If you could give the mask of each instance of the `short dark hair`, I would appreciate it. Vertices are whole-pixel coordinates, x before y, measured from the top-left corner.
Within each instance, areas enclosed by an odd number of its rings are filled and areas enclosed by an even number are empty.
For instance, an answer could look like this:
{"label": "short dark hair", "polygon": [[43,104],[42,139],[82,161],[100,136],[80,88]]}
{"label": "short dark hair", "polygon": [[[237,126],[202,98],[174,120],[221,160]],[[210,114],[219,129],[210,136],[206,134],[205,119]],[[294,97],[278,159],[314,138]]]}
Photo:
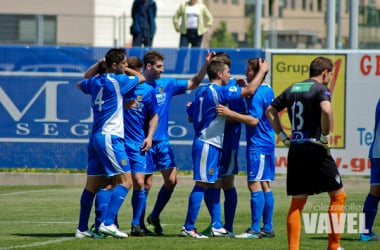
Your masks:
{"label": "short dark hair", "polygon": [[215,60],[221,60],[230,67],[231,65],[231,61],[230,56],[226,53],[222,51],[221,52],[217,52],[213,55],[212,56],[211,58],[215,58]]}
{"label": "short dark hair", "polygon": [[105,56],[106,66],[107,68],[111,68],[112,64],[114,63],[118,64],[123,61],[126,57],[126,52],[124,48],[112,48],[107,52]]}
{"label": "short dark hair", "polygon": [[[249,64],[246,66],[253,70],[254,73],[253,78],[255,78],[258,73],[260,69],[260,60],[264,60],[261,58],[252,58],[248,59],[247,63]],[[267,72],[266,72],[263,77],[262,81],[260,82],[264,81],[265,78],[267,74]]]}
{"label": "short dark hair", "polygon": [[324,70],[327,70],[328,72],[332,72],[333,68],[333,63],[331,59],[324,57],[320,56],[313,59],[313,60],[310,65],[309,72],[309,77],[313,77],[321,75]]}
{"label": "short dark hair", "polygon": [[222,60],[215,59],[210,62],[207,67],[207,74],[210,81],[217,79],[218,79],[218,72],[220,72],[224,70],[226,63]]}
{"label": "short dark hair", "polygon": [[148,51],[144,56],[143,61],[144,59],[144,66],[146,69],[147,64],[155,65],[157,61],[164,61],[164,55],[160,53],[157,51],[151,50],[153,51]]}
{"label": "short dark hair", "polygon": [[134,70],[138,69],[143,67],[143,63],[141,59],[135,56],[132,56],[127,58],[128,67]]}

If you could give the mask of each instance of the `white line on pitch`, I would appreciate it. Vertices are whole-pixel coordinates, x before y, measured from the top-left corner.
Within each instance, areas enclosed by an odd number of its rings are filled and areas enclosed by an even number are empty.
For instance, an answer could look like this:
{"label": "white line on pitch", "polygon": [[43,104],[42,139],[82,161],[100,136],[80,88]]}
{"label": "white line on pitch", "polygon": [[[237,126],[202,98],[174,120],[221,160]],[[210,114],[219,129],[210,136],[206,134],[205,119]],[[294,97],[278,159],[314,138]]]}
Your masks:
{"label": "white line on pitch", "polygon": [[75,239],[75,237],[67,237],[63,238],[52,240],[47,241],[43,242],[37,242],[29,244],[19,245],[7,247],[4,247],[0,248],[0,250],[18,249],[19,248],[26,248],[39,246],[43,246],[56,243],[60,243],[66,241]]}

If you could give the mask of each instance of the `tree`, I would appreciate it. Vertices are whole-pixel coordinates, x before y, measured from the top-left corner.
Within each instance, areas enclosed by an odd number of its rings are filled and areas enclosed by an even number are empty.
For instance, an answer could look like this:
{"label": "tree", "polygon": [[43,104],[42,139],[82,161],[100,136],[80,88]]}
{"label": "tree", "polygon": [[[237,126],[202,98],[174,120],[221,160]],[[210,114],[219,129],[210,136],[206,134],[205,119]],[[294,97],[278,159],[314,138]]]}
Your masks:
{"label": "tree", "polygon": [[226,23],[225,21],[221,21],[219,27],[214,31],[210,40],[210,47],[217,48],[238,48],[238,44],[230,33],[228,33]]}

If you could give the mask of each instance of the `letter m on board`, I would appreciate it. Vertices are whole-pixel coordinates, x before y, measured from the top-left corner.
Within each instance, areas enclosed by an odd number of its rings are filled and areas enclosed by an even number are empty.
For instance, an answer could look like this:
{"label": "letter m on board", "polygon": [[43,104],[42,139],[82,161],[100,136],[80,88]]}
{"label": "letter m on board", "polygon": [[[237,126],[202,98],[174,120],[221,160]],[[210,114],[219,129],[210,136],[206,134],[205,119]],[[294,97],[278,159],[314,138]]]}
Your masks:
{"label": "letter m on board", "polygon": [[16,122],[20,121],[27,112],[42,93],[45,92],[45,114],[43,118],[34,120],[38,122],[46,122],[44,121],[52,122],[67,122],[67,120],[59,119],[57,116],[57,89],[59,85],[64,84],[68,84],[68,81],[46,81],[32,98],[22,110],[19,110],[0,85],[0,104],[2,104],[6,110],[13,119]]}

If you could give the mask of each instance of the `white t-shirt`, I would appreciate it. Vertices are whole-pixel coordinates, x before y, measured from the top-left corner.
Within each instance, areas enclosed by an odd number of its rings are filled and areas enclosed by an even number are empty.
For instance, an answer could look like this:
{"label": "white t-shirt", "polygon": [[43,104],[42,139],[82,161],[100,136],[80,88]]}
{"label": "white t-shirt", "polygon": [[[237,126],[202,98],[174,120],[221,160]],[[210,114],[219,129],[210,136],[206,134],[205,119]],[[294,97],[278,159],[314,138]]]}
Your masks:
{"label": "white t-shirt", "polygon": [[186,28],[189,29],[197,29],[198,27],[198,18],[200,13],[200,9],[198,4],[194,4],[196,5],[190,6],[190,5],[186,7]]}

